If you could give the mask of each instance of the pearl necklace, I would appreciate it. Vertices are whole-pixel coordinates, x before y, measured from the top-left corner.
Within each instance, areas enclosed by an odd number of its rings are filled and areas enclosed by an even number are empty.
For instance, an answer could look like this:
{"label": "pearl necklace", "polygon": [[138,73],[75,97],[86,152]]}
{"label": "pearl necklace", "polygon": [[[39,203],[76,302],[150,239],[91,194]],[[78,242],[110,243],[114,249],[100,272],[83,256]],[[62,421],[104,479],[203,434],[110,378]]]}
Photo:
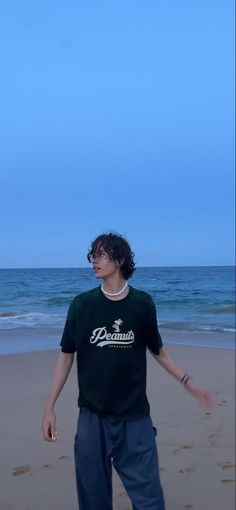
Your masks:
{"label": "pearl necklace", "polygon": [[114,293],[110,293],[104,290],[103,284],[101,285],[101,289],[103,293],[107,295],[112,297],[114,296],[118,296],[126,289],[128,285],[128,281],[126,281],[125,284],[119,292]]}

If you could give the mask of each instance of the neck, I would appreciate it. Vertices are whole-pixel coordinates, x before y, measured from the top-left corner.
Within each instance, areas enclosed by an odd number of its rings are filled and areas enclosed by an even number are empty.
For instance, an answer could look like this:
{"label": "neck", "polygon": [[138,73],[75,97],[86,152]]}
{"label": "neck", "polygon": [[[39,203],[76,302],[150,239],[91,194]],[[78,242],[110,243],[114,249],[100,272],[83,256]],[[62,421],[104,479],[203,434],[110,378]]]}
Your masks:
{"label": "neck", "polygon": [[122,276],[118,275],[113,275],[103,279],[103,287],[107,292],[114,293],[119,292],[125,284],[126,281]]}

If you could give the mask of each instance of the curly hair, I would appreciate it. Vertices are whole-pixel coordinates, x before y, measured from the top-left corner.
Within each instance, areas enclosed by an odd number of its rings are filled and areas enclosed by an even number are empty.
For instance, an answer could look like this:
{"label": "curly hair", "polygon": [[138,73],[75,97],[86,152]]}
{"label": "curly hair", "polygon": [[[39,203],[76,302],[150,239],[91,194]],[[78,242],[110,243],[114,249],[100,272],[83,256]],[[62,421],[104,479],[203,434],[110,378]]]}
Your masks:
{"label": "curly hair", "polygon": [[125,237],[119,234],[112,232],[108,232],[110,233],[100,235],[92,242],[91,247],[87,255],[87,259],[91,264],[92,257],[96,257],[101,248],[106,252],[110,259],[114,261],[118,261],[120,265],[120,270],[124,278],[126,279],[130,278],[135,270],[134,254],[131,250],[131,248]]}

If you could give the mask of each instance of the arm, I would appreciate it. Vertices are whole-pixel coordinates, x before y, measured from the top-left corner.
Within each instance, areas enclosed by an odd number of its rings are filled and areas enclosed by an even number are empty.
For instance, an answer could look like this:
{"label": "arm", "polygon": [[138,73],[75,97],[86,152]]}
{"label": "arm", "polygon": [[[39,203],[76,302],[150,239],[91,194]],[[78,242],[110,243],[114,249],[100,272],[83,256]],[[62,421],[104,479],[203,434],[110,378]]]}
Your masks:
{"label": "arm", "polygon": [[43,436],[46,441],[55,441],[57,436],[56,425],[56,417],[54,411],[54,407],[57,399],[66,381],[71,369],[73,362],[74,358],[74,354],[66,353],[61,352],[58,357],[50,388],[49,393],[45,407],[43,421],[42,426]]}
{"label": "arm", "polygon": [[180,382],[184,379],[188,381],[183,384],[187,391],[193,396],[197,399],[201,406],[207,409],[211,409],[213,405],[213,401],[211,393],[207,390],[194,385],[188,377],[183,377],[187,374],[177,365],[170,355],[169,355],[162,346],[158,355],[154,354],[150,351],[150,352],[156,361],[169,373],[176,379]]}

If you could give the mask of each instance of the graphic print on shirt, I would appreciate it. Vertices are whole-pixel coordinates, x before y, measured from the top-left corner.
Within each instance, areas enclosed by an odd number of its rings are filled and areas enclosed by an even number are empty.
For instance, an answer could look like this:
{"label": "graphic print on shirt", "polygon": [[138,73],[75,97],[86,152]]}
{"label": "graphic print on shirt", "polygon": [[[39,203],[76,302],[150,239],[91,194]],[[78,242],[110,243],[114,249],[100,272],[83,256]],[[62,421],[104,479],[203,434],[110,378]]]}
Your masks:
{"label": "graphic print on shirt", "polygon": [[118,319],[116,320],[115,320],[113,325],[112,326],[113,329],[115,329],[115,332],[120,332],[120,327],[122,323],[123,325],[123,323],[122,319]]}
{"label": "graphic print on shirt", "polygon": [[90,343],[94,344],[98,347],[102,347],[106,346],[113,347],[113,346],[118,347],[132,347],[133,342],[134,344],[135,336],[133,330],[130,330],[126,332],[121,332],[121,327],[124,322],[121,318],[116,319],[112,325],[112,328],[116,331],[112,332],[108,332],[106,326],[99,327],[94,329],[91,337],[90,338]]}

